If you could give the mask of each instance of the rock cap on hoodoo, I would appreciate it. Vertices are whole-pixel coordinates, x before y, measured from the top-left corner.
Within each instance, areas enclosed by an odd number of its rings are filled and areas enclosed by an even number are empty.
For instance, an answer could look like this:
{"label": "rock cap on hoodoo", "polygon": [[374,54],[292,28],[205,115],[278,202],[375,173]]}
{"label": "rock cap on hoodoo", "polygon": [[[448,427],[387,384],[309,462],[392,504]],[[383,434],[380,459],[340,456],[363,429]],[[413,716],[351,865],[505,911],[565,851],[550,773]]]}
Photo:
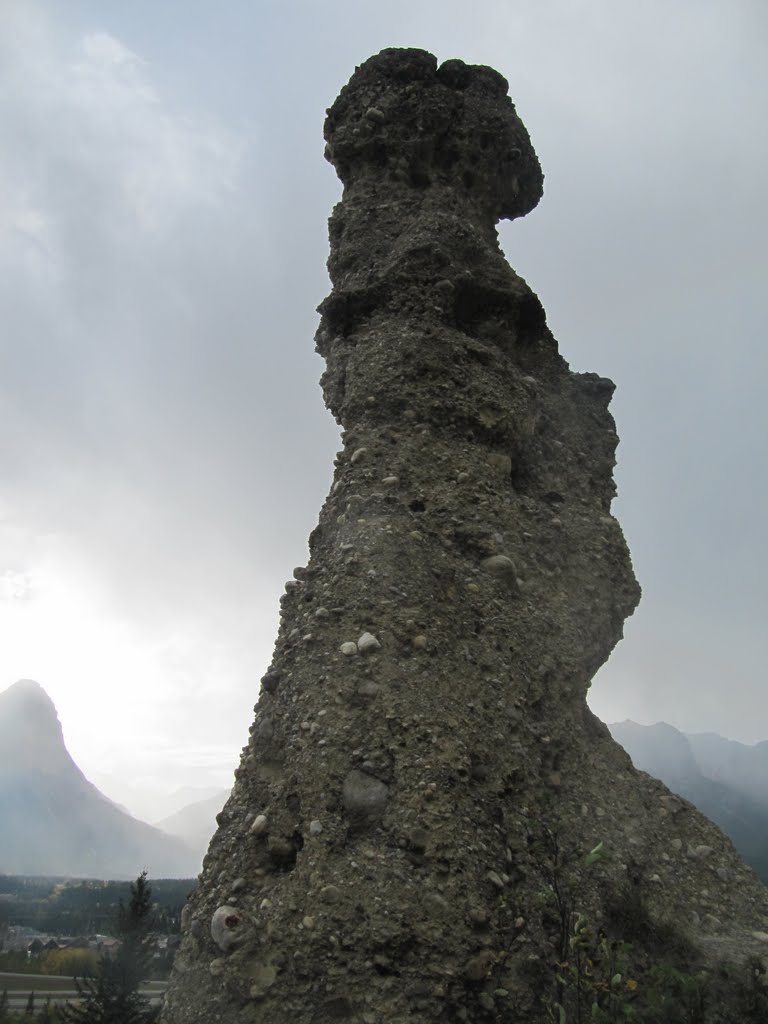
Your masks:
{"label": "rock cap on hoodoo", "polygon": [[447,186],[482,206],[496,221],[523,216],[536,206],[543,193],[543,174],[528,134],[509,97],[507,79],[489,67],[470,65],[454,58],[438,66],[436,57],[424,50],[388,48],[361,64],[330,109],[325,124],[326,153],[346,187],[379,176],[415,189]]}

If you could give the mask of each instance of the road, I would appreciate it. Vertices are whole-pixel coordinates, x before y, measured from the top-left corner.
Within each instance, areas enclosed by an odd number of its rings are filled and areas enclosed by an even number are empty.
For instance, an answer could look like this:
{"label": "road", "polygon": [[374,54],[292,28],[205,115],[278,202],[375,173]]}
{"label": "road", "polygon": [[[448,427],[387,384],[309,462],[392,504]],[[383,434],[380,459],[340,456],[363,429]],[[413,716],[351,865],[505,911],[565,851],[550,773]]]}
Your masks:
{"label": "road", "polygon": [[[35,992],[35,1009],[39,1010],[49,997],[52,1004],[64,1003],[75,999],[77,995],[74,979],[69,977],[31,974],[17,974],[0,972],[0,992],[6,990],[8,994],[8,1008],[14,1010],[22,1010],[26,1007],[28,998],[31,991]],[[166,981],[148,981],[143,984],[140,991],[153,1005],[159,1002],[167,986]]]}

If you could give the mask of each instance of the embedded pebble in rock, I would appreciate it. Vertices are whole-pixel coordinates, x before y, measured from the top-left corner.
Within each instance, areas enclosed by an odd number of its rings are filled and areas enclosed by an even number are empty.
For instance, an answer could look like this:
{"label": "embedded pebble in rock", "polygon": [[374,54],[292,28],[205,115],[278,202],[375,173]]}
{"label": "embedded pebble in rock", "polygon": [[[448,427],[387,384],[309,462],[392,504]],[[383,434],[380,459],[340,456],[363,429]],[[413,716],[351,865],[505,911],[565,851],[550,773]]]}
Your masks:
{"label": "embedded pebble in rock", "polygon": [[470,959],[466,964],[464,970],[464,976],[469,980],[475,982],[481,981],[487,976],[495,955],[490,950],[485,950]]}
{"label": "embedded pebble in rock", "polygon": [[495,576],[510,579],[515,579],[517,575],[516,568],[513,561],[508,556],[502,555],[494,555],[483,560],[482,567],[488,572]]}
{"label": "embedded pebble in rock", "polygon": [[364,632],[357,641],[357,647],[360,653],[367,653],[381,648],[381,643],[375,636],[368,632]]}
{"label": "embedded pebble in rock", "polygon": [[318,835],[322,833],[323,829],[322,823],[318,820],[311,820],[309,827],[309,831],[311,835]]}
{"label": "embedded pebble in rock", "polygon": [[[656,780],[638,771],[585,702],[592,680],[619,641],[640,594],[620,525],[611,513],[618,434],[609,409],[614,384],[593,372],[574,373],[560,354],[540,300],[503,257],[496,224],[530,213],[543,193],[541,167],[500,73],[415,50],[386,50],[361,64],[328,111],[324,142],[344,188],[329,225],[331,294],[321,305],[315,344],[325,364],[321,382],[327,406],[344,430],[330,491],[309,541],[309,560],[286,585],[274,655],[262,680],[253,732],[189,905],[188,921],[161,1011],[161,1024],[433,1024],[540,1024],[547,972],[554,999],[559,926],[551,912],[551,844],[556,841],[589,922],[603,922],[637,876],[648,928],[629,937],[627,977],[666,960],[658,936],[675,927],[683,971],[716,970],[723,959],[767,955],[768,894],[715,826]],[[208,933],[214,910],[245,922],[216,930],[226,950]],[[585,856],[601,842],[608,856],[586,869]],[[600,141],[584,137],[598,179]],[[580,300],[598,309],[607,298],[597,290]],[[247,884],[236,908],[230,894],[241,877]],[[659,337],[671,329],[660,306]],[[671,392],[686,383],[684,362]],[[292,89],[289,72],[274,87]],[[735,1004],[720,1019],[740,1019]],[[640,344],[619,330],[619,344]]]}
{"label": "embedded pebble in rock", "polygon": [[361,696],[368,697],[368,698],[376,696],[379,692],[381,688],[379,684],[372,680],[365,680],[357,687],[357,693]]}
{"label": "embedded pebble in rock", "polygon": [[268,821],[266,815],[260,813],[253,821],[249,830],[252,835],[256,835],[260,834],[266,830]]}
{"label": "embedded pebble in rock", "polygon": [[212,939],[223,952],[227,952],[240,943],[243,937],[242,930],[243,921],[238,909],[230,905],[225,905],[218,908],[214,913],[211,920],[210,930]]}
{"label": "embedded pebble in rock", "polygon": [[708,857],[713,851],[713,847],[703,844],[695,846],[688,846],[687,855],[693,858],[702,859]]}
{"label": "embedded pebble in rock", "polygon": [[359,770],[352,770],[346,777],[343,784],[342,795],[343,805],[348,814],[354,818],[376,819],[382,815],[388,798],[388,788],[383,782]]}
{"label": "embedded pebble in rock", "polygon": [[512,470],[512,461],[510,456],[502,453],[491,453],[488,457],[489,463],[493,470],[503,476],[507,476],[511,474]]}
{"label": "embedded pebble in rock", "polygon": [[274,984],[277,978],[277,970],[272,964],[259,964],[250,969],[250,973],[251,985],[249,990],[249,994],[252,999],[257,1000],[263,999],[267,992]]}

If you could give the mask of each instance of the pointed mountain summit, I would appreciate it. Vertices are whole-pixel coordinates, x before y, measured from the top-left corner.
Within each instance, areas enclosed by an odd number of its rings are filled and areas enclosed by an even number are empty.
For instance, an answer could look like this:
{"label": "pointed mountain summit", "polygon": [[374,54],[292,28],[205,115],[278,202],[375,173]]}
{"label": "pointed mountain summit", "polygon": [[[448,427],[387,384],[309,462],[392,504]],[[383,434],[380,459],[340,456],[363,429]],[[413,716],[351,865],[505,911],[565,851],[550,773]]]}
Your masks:
{"label": "pointed mountain summit", "polygon": [[55,705],[43,688],[33,680],[22,679],[0,694],[0,749],[3,753],[0,769],[0,872],[12,874],[45,875],[110,878],[133,878],[146,866],[154,876],[190,877],[198,870],[198,858],[181,842],[123,812],[87,780],[67,750]]}
{"label": "pointed mountain summit", "polygon": [[65,747],[62,729],[54,703],[40,684],[30,679],[22,679],[0,694],[0,747],[3,751],[3,774],[26,772],[32,764],[39,770],[54,770],[71,767],[80,772]]}

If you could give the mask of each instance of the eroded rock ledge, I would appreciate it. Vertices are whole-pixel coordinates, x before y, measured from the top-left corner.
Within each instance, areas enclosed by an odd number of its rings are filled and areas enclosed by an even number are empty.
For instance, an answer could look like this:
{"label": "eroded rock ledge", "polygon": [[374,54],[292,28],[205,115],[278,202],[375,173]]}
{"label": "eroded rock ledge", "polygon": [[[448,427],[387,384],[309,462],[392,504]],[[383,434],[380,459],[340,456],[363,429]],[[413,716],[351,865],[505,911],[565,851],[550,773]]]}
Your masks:
{"label": "eroded rock ledge", "polygon": [[311,559],[285,587],[279,636],[231,797],[221,814],[197,893],[184,912],[184,939],[163,1017],[167,1024],[357,1022],[541,1021],[543,985],[558,950],[544,855],[553,836],[564,850],[585,852],[601,842],[611,855],[579,883],[578,900],[597,926],[605,924],[616,901],[640,895],[651,920],[673,919],[710,959],[759,950],[768,921],[765,892],[717,828],[655,781],[639,773],[585,704],[590,680],[618,641],[640,596],[624,539],[611,510],[617,432],[608,408],[614,384],[594,374],[573,374],[559,354],[539,300],[501,255],[494,225],[529,212],[542,196],[542,170],[499,73],[415,50],[386,50],[361,65],[327,114],[326,151],[345,187],[330,222],[332,294],[323,302],[316,346],[328,363],[322,382],[328,406],[345,429],[333,485],[311,538]]}

